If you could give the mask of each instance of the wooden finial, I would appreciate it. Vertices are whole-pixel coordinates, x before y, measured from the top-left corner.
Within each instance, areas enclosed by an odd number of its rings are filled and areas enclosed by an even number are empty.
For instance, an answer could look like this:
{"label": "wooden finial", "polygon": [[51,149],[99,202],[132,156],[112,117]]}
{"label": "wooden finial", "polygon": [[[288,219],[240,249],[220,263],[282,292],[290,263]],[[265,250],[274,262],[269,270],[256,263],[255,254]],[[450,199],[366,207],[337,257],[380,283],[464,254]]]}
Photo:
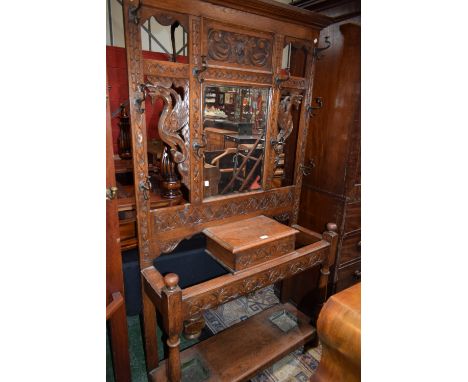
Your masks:
{"label": "wooden finial", "polygon": [[329,223],[326,225],[327,231],[330,231],[337,232],[337,224],[333,223]]}
{"label": "wooden finial", "polygon": [[170,290],[174,290],[177,286],[179,281],[179,277],[177,274],[173,273],[170,273],[164,276],[164,278],[165,286]]}

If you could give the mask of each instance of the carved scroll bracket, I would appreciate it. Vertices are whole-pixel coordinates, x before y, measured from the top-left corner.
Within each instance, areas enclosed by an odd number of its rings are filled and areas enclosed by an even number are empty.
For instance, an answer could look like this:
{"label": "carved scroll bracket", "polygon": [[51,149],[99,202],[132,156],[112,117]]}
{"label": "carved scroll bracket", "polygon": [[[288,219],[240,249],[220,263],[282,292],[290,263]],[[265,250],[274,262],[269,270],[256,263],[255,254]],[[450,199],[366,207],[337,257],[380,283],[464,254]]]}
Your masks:
{"label": "carved scroll bracket", "polygon": [[294,95],[287,96],[280,102],[280,106],[279,110],[278,117],[279,132],[276,139],[272,139],[271,143],[277,155],[279,155],[282,153],[286,140],[289,136],[294,128],[293,119],[291,111],[293,107],[297,108],[300,104],[302,100],[302,95],[298,94],[292,94]]}
{"label": "carved scroll bracket", "polygon": [[177,164],[179,172],[183,178],[188,179],[188,166],[185,162],[188,156],[187,148],[183,139],[179,133],[188,123],[189,114],[188,105],[188,91],[183,98],[172,88],[172,79],[161,79],[161,81],[155,85],[149,82],[138,85],[138,91],[135,96],[135,103],[140,114],[144,113],[143,103],[148,95],[153,103],[156,97],[163,99],[164,107],[158,125],[158,133],[162,140],[170,147],[170,151],[173,161]]}

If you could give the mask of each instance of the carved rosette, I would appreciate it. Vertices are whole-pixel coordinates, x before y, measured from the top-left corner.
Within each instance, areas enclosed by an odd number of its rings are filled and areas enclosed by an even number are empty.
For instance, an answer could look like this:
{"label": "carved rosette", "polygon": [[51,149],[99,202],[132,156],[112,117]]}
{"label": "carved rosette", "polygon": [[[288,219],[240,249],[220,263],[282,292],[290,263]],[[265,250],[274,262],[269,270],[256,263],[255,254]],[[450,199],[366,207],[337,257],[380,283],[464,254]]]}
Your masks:
{"label": "carved rosette", "polygon": [[198,314],[206,310],[217,306],[272,284],[324,262],[330,247],[325,247],[307,255],[298,258],[283,264],[278,265],[264,271],[233,282],[228,285],[218,288],[216,290],[205,293],[186,299],[183,303],[183,311],[184,319],[187,319]]}
{"label": "carved rosette", "polygon": [[237,33],[216,29],[209,29],[208,34],[208,58],[215,61],[233,63],[251,66],[263,69],[270,70],[271,66],[272,47],[271,40],[263,38]]}

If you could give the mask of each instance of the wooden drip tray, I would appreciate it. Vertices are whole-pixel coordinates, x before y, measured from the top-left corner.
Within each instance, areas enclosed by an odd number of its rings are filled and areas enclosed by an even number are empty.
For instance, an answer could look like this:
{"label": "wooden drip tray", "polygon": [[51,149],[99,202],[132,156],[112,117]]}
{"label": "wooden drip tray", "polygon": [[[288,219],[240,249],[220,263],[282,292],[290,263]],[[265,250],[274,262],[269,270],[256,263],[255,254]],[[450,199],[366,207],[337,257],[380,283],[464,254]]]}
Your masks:
{"label": "wooden drip tray", "polygon": [[204,229],[203,232],[207,237],[207,242],[206,251],[214,258],[227,268],[233,272],[237,272],[268,261],[294,251],[295,247],[295,236],[299,231],[265,216],[261,215],[252,218]]}
{"label": "wooden drip tray", "polygon": [[[199,368],[192,373],[197,376],[198,382],[205,381],[245,381],[313,338],[315,334],[315,328],[309,324],[310,318],[303,314],[290,304],[286,303],[277,305],[260,313],[225,330],[220,333],[181,352],[181,365],[187,365]],[[158,368],[150,372],[150,380],[154,382],[167,381],[166,374],[166,361],[162,361]],[[288,327],[285,331],[284,319],[288,320]],[[189,382],[186,377],[182,382]],[[278,324],[278,319],[283,322]],[[195,382],[192,378],[191,382]]]}

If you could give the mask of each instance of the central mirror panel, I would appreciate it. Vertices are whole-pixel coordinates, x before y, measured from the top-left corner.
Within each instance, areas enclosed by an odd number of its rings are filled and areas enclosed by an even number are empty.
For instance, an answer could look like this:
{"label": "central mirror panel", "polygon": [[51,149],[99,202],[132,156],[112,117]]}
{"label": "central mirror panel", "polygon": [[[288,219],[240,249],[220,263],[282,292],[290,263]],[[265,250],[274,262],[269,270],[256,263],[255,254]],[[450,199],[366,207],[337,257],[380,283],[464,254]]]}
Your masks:
{"label": "central mirror panel", "polygon": [[223,195],[260,190],[262,185],[265,142],[271,90],[267,87],[229,86],[205,84],[204,88],[203,107],[203,134],[206,145],[204,151],[204,197]]}

